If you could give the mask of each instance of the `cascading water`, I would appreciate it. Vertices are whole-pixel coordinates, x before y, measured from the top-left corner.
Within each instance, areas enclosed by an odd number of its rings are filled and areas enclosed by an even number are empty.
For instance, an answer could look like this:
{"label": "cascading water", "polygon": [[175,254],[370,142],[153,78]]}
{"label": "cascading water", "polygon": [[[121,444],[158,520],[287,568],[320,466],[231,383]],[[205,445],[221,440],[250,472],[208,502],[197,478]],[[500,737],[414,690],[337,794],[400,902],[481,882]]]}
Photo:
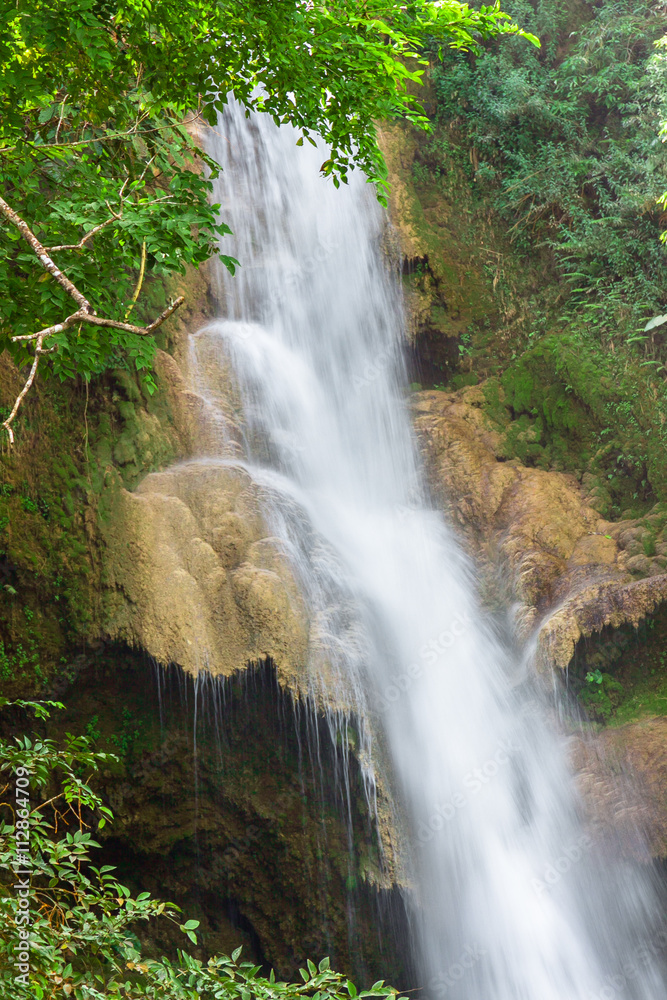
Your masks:
{"label": "cascading water", "polygon": [[[367,764],[369,793],[373,791],[372,766],[378,739],[408,831],[405,854],[414,889],[414,946],[427,996],[479,1000],[610,1000],[614,997],[660,1000],[667,995],[658,957],[665,941],[658,904],[646,874],[616,856],[600,857],[600,850],[584,834],[563,740],[548,723],[530,668],[507,654],[476,605],[470,566],[440,515],[427,507],[403,393],[403,315],[398,281],[381,250],[385,218],[363,176],[339,191],[318,174],[324,150],[296,147],[294,131],[230,105],[208,142],[223,171],[216,190],[223,218],[235,232],[233,252],[242,265],[235,277],[219,276],[225,317],[192,337],[192,357],[200,389],[215,408],[212,368],[231,369],[241,404],[246,466],[263,488],[267,521],[292,562],[310,611],[310,694],[374,722],[362,727],[360,756]],[[218,447],[220,460],[238,461],[238,447],[221,428]]]}

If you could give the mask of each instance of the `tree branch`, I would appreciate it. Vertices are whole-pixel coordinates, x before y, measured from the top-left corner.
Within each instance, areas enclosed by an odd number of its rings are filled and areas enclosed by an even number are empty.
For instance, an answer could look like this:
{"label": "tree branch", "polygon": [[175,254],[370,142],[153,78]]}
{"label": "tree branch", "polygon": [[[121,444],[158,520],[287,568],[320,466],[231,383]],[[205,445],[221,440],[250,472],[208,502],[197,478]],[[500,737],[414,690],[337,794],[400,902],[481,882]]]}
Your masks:
{"label": "tree branch", "polygon": [[150,334],[162,324],[177,309],[182,305],[185,300],[185,297],[181,295],[170,305],[150,324],[145,329],[146,334]]}
{"label": "tree branch", "polygon": [[[8,417],[1,425],[8,433],[10,445],[14,444],[14,434],[11,426],[22,402],[34,381],[41,356],[56,350],[57,344],[50,348],[43,348],[43,343],[46,338],[65,331],[76,323],[86,323],[97,326],[118,329],[139,335],[150,335],[186,300],[181,295],[172,303],[148,326],[140,327],[124,322],[97,316],[86,298],[52,260],[47,250],[37,238],[23,219],[0,196],[0,212],[18,230],[37,256],[41,264],[67,292],[81,308],[61,322],[32,334],[12,337],[12,342],[35,341],[35,355],[29,376]],[[50,249],[78,249],[96,232],[114,219],[110,219],[87,234],[79,244],[71,247],[62,246]],[[145,262],[145,247],[144,243],[141,274],[131,308],[135,303],[141,287]],[[122,196],[125,183],[120,194],[122,214]],[[115,218],[120,218],[109,208]]]}
{"label": "tree branch", "polygon": [[37,256],[40,263],[68,293],[85,312],[92,312],[91,306],[88,301],[76,287],[60,270],[50,257],[45,248],[30,229],[25,221],[0,197],[0,211],[18,230]]}
{"label": "tree branch", "polygon": [[2,425],[8,433],[10,445],[14,444],[14,435],[11,425],[25,396],[31,387],[35,377],[42,352],[41,350],[43,337],[37,340],[34,360],[27,380],[22,390],[17,397],[11,412]]}
{"label": "tree branch", "polygon": [[171,304],[150,324],[146,327],[141,327],[88,313],[82,310],[73,313],[60,323],[56,324],[32,334],[15,336],[11,338],[12,342],[24,342],[42,339],[64,331],[76,323],[81,322],[103,327],[118,329],[139,335],[149,335],[156,329],[177,309],[183,304],[185,298],[181,295]]}
{"label": "tree branch", "polygon": [[58,251],[83,249],[88,240],[113,222],[118,220],[121,216],[114,214],[110,218],[99,224],[89,231],[81,240],[78,244],[70,245],[61,245],[45,248],[49,253]]}
{"label": "tree branch", "polygon": [[142,243],[139,275],[136,287],[129,306],[125,314],[124,320],[126,321],[129,317],[136,303],[142,288],[144,278],[146,261],[146,239]]}
{"label": "tree branch", "polygon": [[121,219],[123,214],[124,194],[125,188],[129,180],[129,173],[119,191],[119,212],[115,212],[111,207],[107,200],[106,204],[111,214],[109,218],[102,223],[94,227],[82,238],[78,244],[72,245],[62,245],[45,248],[49,253],[57,251],[82,249],[85,245],[87,241],[107,226],[113,222]]}

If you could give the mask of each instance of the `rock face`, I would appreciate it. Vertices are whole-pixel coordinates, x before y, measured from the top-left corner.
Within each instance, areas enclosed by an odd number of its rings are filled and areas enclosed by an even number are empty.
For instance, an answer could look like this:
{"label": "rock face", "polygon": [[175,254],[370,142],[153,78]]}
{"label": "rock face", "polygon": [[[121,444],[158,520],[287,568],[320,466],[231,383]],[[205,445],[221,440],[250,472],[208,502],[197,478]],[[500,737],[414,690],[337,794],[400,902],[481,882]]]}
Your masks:
{"label": "rock face", "polygon": [[[308,958],[329,955],[333,964],[371,983],[381,974],[399,985],[415,980],[402,964],[408,934],[401,890],[377,891],[382,867],[378,841],[368,822],[368,805],[360,768],[345,744],[334,745],[325,718],[311,706],[295,712],[291,694],[278,683],[275,670],[267,664],[226,677],[193,679],[178,668],[168,670],[149,664],[144,656],[118,644],[99,651],[80,673],[63,714],[52,718],[53,736],[93,729],[97,747],[118,755],[99,778],[116,820],[96,836],[103,845],[95,864],[114,864],[123,884],[176,902],[189,917],[200,920],[198,958],[244,946],[244,959],[272,965],[281,978],[292,979]],[[157,921],[146,930],[149,948],[168,953],[183,944],[177,927]],[[343,769],[347,780],[347,798],[340,785]]]}
{"label": "rock face", "polygon": [[604,731],[591,740],[578,740],[573,753],[573,761],[578,773],[578,781],[589,811],[590,820],[598,835],[606,836],[611,826],[625,853],[644,859],[647,845],[652,857],[667,858],[667,718],[655,718]]}
{"label": "rock face", "polygon": [[[413,402],[415,425],[433,493],[476,554],[482,574],[504,568],[505,595],[519,603],[517,618],[524,637],[536,639],[537,663],[543,669],[568,669],[579,643],[593,635],[630,625],[635,627],[667,600],[667,576],[665,570],[664,514],[654,513],[642,519],[610,522],[600,517],[592,497],[573,475],[529,467],[515,459],[507,461],[500,429],[484,410],[484,385],[452,392],[432,391],[416,393]],[[600,835],[612,836],[625,853],[645,858],[645,838],[654,857],[667,857],[667,718],[649,718],[575,741],[573,759],[592,825]]]}
{"label": "rock face", "polygon": [[[525,637],[537,629],[540,662],[567,668],[579,639],[609,626],[636,625],[667,598],[666,560],[658,551],[654,535],[638,521],[609,522],[601,518],[594,505],[573,475],[527,467],[516,459],[506,460],[500,429],[484,410],[484,389],[482,384],[452,393],[433,391],[417,393],[414,400],[415,423],[434,495],[487,564],[500,562],[509,571],[512,596],[520,602],[519,620]],[[653,538],[654,555],[644,555],[641,541],[643,534]]]}
{"label": "rock face", "polygon": [[228,675],[252,662],[272,658],[282,683],[295,688],[298,671],[306,661],[307,641],[306,613],[289,566],[263,524],[255,487],[245,470],[222,463],[192,461],[146,477],[135,492],[120,491],[107,537],[108,635],[142,648],[162,664],[176,663],[195,676],[201,670]]}
{"label": "rock face", "polygon": [[[299,672],[306,662],[308,626],[306,611],[289,565],[262,519],[258,489],[247,472],[233,460],[240,455],[237,400],[232,379],[219,352],[213,358],[207,337],[194,347],[190,334],[211,323],[212,295],[209,273],[203,268],[196,276],[196,299],[187,315],[179,317],[170,341],[173,354],[157,351],[156,372],[169,408],[170,427],[180,462],[144,477],[132,491],[119,486],[109,490],[100,529],[105,543],[104,568],[104,635],[144,650],[162,664],[175,663],[194,676],[202,669],[214,675],[228,675],[269,657],[275,664],[281,683],[297,690]],[[202,372],[206,372],[205,387],[199,384]]]}
{"label": "rock face", "polygon": [[[190,320],[199,324],[188,330],[184,323],[172,340],[173,355],[159,351],[157,364],[161,388],[168,401],[171,426],[179,441],[178,462],[147,475],[130,491],[113,480],[107,492],[100,528],[104,543],[103,638],[143,651],[164,667],[172,663],[196,679],[231,677],[270,662],[282,689],[289,692],[301,709],[305,701],[336,717],[352,717],[355,710],[342,686],[329,679],[327,663],[320,664],[317,672],[310,670],[310,650],[319,640],[281,541],[272,536],[263,516],[262,488],[241,464],[240,404],[235,384],[215,336],[207,336],[215,327],[204,314],[195,314]],[[404,882],[399,856],[395,809],[379,781],[372,821],[382,847],[382,865],[369,881],[379,891]]]}

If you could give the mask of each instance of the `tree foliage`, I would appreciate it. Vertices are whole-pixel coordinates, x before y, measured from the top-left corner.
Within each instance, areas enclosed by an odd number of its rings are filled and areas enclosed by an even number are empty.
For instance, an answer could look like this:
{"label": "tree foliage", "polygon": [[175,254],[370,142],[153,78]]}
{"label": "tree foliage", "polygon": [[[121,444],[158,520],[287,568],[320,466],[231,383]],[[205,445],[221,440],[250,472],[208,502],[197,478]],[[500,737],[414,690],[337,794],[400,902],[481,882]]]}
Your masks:
{"label": "tree foliage", "polygon": [[[198,264],[219,251],[218,241],[229,231],[208,198],[217,167],[195,141],[199,122],[215,123],[231,94],[247,106],[301,129],[301,142],[318,132],[332,150],[322,169],[338,184],[356,162],[380,186],[386,177],[373,126],[376,119],[403,116],[424,127],[427,121],[410,87],[420,81],[424,66],[409,60],[428,37],[458,49],[477,49],[481,41],[498,34],[520,32],[496,4],[476,11],[458,2],[345,0],[315,4],[294,0],[31,0],[0,0],[0,188],[8,205],[20,215],[95,311],[118,323],[128,323],[146,275],[158,277]],[[13,340],[61,322],[72,310],[67,291],[48,275],[5,212],[0,229],[0,346],[8,348],[19,366],[32,360],[35,342]],[[87,379],[110,365],[132,364],[147,373],[154,348],[154,339],[132,331],[78,324],[46,337],[52,370],[60,379],[80,373]],[[232,271],[237,262],[223,254],[222,260]]]}
{"label": "tree foliage", "polygon": [[662,6],[627,0],[615,0],[573,12],[572,5],[510,0],[509,11],[543,39],[540,53],[528,46],[490,45],[478,59],[445,53],[436,75],[439,120],[457,129],[474,150],[476,187],[508,223],[510,238],[518,249],[531,253],[537,244],[548,245],[569,288],[569,307],[602,339],[638,339],[648,319],[666,310],[667,257],[658,239],[665,222],[657,201],[667,186],[667,157],[659,135],[667,89],[667,54],[654,43],[665,33],[667,22]]}

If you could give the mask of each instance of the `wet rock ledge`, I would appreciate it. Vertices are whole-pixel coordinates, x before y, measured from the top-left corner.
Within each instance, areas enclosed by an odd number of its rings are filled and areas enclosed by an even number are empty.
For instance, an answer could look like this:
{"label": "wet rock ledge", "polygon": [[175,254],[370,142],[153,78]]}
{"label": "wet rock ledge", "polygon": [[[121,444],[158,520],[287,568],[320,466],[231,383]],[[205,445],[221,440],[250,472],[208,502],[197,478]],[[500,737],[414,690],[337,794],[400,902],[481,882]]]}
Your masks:
{"label": "wet rock ledge", "polygon": [[488,415],[484,383],[454,391],[424,391],[413,394],[414,421],[435,503],[443,507],[475,556],[481,588],[491,600],[513,603],[521,636],[535,644],[537,668],[561,670],[600,733],[577,744],[574,756],[594,821],[625,827],[625,839],[630,843],[635,827],[645,830],[654,857],[667,857],[667,718],[667,692],[664,688],[667,647],[667,506],[661,503],[641,518],[608,521],[600,515],[596,483],[570,474],[531,467],[507,455],[502,427]]}

